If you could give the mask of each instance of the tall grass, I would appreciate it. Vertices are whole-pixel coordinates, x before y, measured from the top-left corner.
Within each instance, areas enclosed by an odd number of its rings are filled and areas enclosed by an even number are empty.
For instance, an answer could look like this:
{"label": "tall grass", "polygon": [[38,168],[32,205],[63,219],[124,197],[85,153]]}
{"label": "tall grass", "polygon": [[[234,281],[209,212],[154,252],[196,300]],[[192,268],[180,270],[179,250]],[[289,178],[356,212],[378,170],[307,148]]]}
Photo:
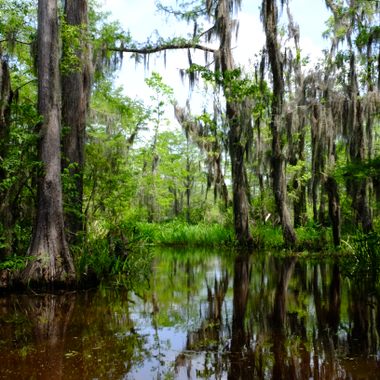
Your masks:
{"label": "tall grass", "polygon": [[257,249],[270,249],[268,248],[278,249],[283,248],[284,244],[282,236],[282,232],[280,227],[275,227],[268,225],[257,224],[251,228],[251,233],[253,238],[254,244]]}
{"label": "tall grass", "polygon": [[[320,228],[313,225],[308,225],[296,228],[297,244],[293,249],[298,252],[305,251],[319,251],[327,249],[331,246],[328,238],[331,234],[328,228]],[[258,249],[271,249],[280,250],[285,248],[281,226],[277,226],[258,224],[251,228],[251,231],[254,242],[254,246]]]}
{"label": "tall grass", "polygon": [[79,283],[85,286],[96,284],[103,281],[111,282],[118,285],[122,285],[131,288],[141,280],[145,278],[150,269],[152,258],[150,252],[146,249],[134,247],[126,247],[121,251],[117,249],[110,243],[109,239],[100,237],[88,240],[84,246],[73,251],[75,264]]}
{"label": "tall grass", "polygon": [[344,243],[349,254],[344,259],[343,263],[346,274],[350,277],[359,277],[363,280],[366,279],[370,279],[373,281],[377,281],[380,277],[380,234],[373,232],[368,234],[364,234],[361,232],[357,232],[357,233],[349,237]]}
{"label": "tall grass", "polygon": [[[236,246],[235,234],[233,228],[216,223],[201,223],[194,225],[181,221],[172,221],[164,223],[158,223],[136,222],[125,227],[126,234],[128,237],[129,244],[138,246],[145,245],[179,246],[196,247],[203,247]],[[284,249],[284,244],[281,227],[279,226],[257,224],[251,227],[251,232],[254,242],[255,249]],[[296,231],[298,242],[296,250],[318,250],[325,249],[328,244],[327,238],[330,234],[326,228],[317,228],[314,226],[297,227]]]}
{"label": "tall grass", "polygon": [[128,235],[131,241],[142,244],[151,244],[169,246],[207,247],[230,246],[235,244],[234,234],[233,230],[216,223],[210,224],[200,223],[202,224],[192,225],[179,221],[174,221],[166,223],[155,224],[139,222],[129,229]]}

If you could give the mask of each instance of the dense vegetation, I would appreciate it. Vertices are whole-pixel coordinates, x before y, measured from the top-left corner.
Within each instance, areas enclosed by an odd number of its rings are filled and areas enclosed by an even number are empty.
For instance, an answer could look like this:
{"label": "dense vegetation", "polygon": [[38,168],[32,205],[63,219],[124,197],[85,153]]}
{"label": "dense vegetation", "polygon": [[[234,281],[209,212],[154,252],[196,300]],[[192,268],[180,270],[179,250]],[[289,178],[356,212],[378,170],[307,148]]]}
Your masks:
{"label": "dense vegetation", "polygon": [[[56,0],[0,0],[0,257],[1,283],[7,286],[11,279],[24,284],[32,283],[53,286],[72,286],[85,278],[97,278],[122,271],[129,274],[141,264],[136,248],[144,244],[159,244],[205,246],[229,245],[247,249],[268,247],[319,250],[341,246],[364,262],[374,255],[379,257],[380,199],[380,112],[380,51],[379,2],[363,0],[324,0],[331,14],[325,34],[331,47],[311,70],[299,44],[300,31],[291,13],[291,1],[261,0],[261,21],[266,38],[261,54],[250,69],[237,66],[232,56],[236,14],[240,0],[203,0],[180,3],[174,8],[160,4],[158,9],[192,28],[192,36],[138,43],[115,22],[110,22],[95,1],[67,0],[61,3]],[[113,76],[125,55],[132,54],[136,61],[145,61],[148,55],[176,49],[188,50],[189,66],[180,73],[203,90],[207,105],[198,113],[177,103],[173,89],[165,84],[158,73],[154,73],[145,81],[152,94],[152,107],[127,97],[113,85]],[[165,111],[168,104],[172,105],[181,130],[167,129],[168,119]],[[206,61],[195,64],[194,54],[199,50],[206,53]],[[279,21],[280,12],[285,20],[286,28]]]}

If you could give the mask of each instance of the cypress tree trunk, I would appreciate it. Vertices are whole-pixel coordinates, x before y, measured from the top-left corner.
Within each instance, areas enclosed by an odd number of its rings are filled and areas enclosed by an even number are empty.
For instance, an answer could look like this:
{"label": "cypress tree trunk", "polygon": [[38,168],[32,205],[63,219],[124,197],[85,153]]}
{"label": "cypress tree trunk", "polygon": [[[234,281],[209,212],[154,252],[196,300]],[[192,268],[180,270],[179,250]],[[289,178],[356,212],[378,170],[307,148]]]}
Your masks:
{"label": "cypress tree trunk", "polygon": [[60,137],[61,129],[60,116],[59,50],[57,0],[38,0],[38,7],[38,109],[42,119],[40,126],[39,157],[42,165],[38,177],[38,185],[37,216],[29,251],[29,255],[33,257],[22,274],[22,282],[27,283],[33,283],[50,287],[68,285],[75,281],[75,271],[72,259],[69,252],[64,230],[62,198],[61,174]]}
{"label": "cypress tree trunk", "polygon": [[[191,189],[193,181],[191,175],[189,174],[186,177],[185,185],[186,187],[186,219],[187,223],[191,223]],[[186,168],[187,173],[191,173],[190,172],[190,166],[189,157],[187,157]]]}
{"label": "cypress tree trunk", "polygon": [[[70,242],[75,242],[78,232],[83,231],[83,216],[82,212],[83,196],[84,141],[91,82],[91,71],[89,55],[90,49],[85,37],[80,43],[80,49],[76,52],[79,62],[79,67],[73,69],[69,72],[62,76],[62,123],[64,130],[62,144],[62,149],[63,153],[62,162],[63,169],[68,168],[70,176],[75,182],[75,190],[70,190],[64,194],[65,210],[65,224],[67,236]],[[88,21],[88,7],[87,0],[65,0],[65,16],[67,24],[73,26],[80,28],[80,33],[86,33]]]}
{"label": "cypress tree trunk", "polygon": [[281,119],[283,106],[284,86],[283,72],[280,49],[277,39],[277,11],[276,0],[263,0],[262,7],[264,27],[266,35],[266,43],[273,79],[273,89],[272,112],[270,125],[272,134],[272,156],[271,160],[272,166],[273,190],[277,209],[280,217],[285,245],[292,246],[296,243],[296,237],[286,202],[286,196],[287,192],[285,170],[285,160],[283,152],[283,145],[281,133]]}
{"label": "cypress tree trunk", "polygon": [[[10,123],[10,106],[12,99],[12,95],[9,70],[8,63],[0,57],[0,160],[2,161],[6,158],[9,135]],[[4,179],[6,175],[5,170],[0,166],[0,181]]]}
{"label": "cypress tree trunk", "polygon": [[339,247],[340,243],[340,231],[341,227],[340,208],[340,203],[337,183],[334,177],[328,176],[326,180],[325,185],[326,191],[328,195],[329,211],[329,217],[332,224],[333,236],[334,245]]}
{"label": "cypress tree trunk", "polygon": [[[296,198],[293,202],[294,218],[294,226],[297,227],[304,225],[307,219],[306,192],[306,187],[301,178],[305,173],[305,168],[304,167],[298,172],[297,172],[293,180],[293,188],[296,194]],[[298,143],[296,147],[296,154],[301,161],[305,161],[305,149],[306,119],[304,115],[300,112],[300,124],[298,134],[299,132],[299,139]],[[298,106],[302,106],[303,104],[298,103]]]}
{"label": "cypress tree trunk", "polygon": [[[228,85],[223,88],[226,99],[226,115],[229,127],[229,150],[231,162],[232,179],[233,199],[234,227],[237,240],[241,246],[251,245],[252,241],[252,237],[249,228],[249,207],[247,195],[247,186],[245,173],[244,156],[245,149],[243,140],[246,134],[247,123],[243,108],[244,104],[231,100]],[[233,8],[231,0],[219,0],[216,11],[216,22],[220,40],[220,46],[218,51],[220,62],[220,68],[225,78],[227,73],[235,68],[232,55],[231,48],[232,23],[231,14]]]}
{"label": "cypress tree trunk", "polygon": [[[351,50],[350,66],[349,103],[348,127],[347,129],[350,137],[349,150],[350,158],[353,163],[361,164],[366,158],[366,134],[363,119],[363,107],[360,99],[358,99],[358,89],[355,60],[355,55]],[[364,178],[350,181],[349,187],[352,198],[353,208],[355,210],[355,214],[357,224],[361,224],[363,231],[367,233],[373,230],[371,211],[369,206],[368,197],[368,180]]]}
{"label": "cypress tree trunk", "polygon": [[[337,158],[335,138],[336,140],[336,133],[329,132],[326,139],[327,153],[327,159],[329,170],[324,183],[324,187],[328,197],[328,211],[329,217],[332,227],[334,246],[340,246],[341,230],[341,211],[338,184],[336,180],[331,173],[331,168],[335,168]],[[331,102],[327,105],[327,109],[329,117],[327,117],[326,126],[330,131],[334,131],[335,125],[333,117],[334,112],[331,108]],[[324,99],[329,100],[329,91],[325,90]],[[327,83],[327,78],[324,82]]]}
{"label": "cypress tree trunk", "polygon": [[[287,88],[290,104],[293,98],[296,103],[296,109],[291,109],[286,116],[286,125],[289,150],[288,157],[289,163],[294,166],[300,161],[305,161],[305,146],[306,124],[306,88],[302,71],[301,60],[293,57],[293,52],[290,51],[288,62]],[[301,169],[296,171],[291,182],[295,196],[293,200],[294,226],[298,227],[304,224],[307,218],[306,211],[306,187],[302,179],[305,173],[305,168],[303,165]],[[295,47],[296,55],[300,50],[300,33],[299,26],[294,22],[288,2],[286,5],[288,18],[288,30],[289,38],[293,38]],[[294,75],[294,91],[293,84],[291,73],[293,69]]]}
{"label": "cypress tree trunk", "polygon": [[[9,68],[7,62],[0,57],[0,163],[3,162],[7,155],[9,142],[10,122],[10,107],[13,95],[11,88]],[[9,198],[9,190],[0,190],[0,222],[3,232],[5,247],[0,248],[0,259],[5,256],[11,253],[12,232],[12,228],[14,221],[12,210],[11,200]],[[6,171],[0,164],[0,183],[6,179],[7,175]]]}

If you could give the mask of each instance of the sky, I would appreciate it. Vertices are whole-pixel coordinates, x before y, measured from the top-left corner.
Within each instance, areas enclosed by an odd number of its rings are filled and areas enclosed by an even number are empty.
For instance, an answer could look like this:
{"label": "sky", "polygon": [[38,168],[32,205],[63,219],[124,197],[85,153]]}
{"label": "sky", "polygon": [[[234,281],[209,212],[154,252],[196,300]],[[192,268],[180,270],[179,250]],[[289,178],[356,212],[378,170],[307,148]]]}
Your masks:
{"label": "sky", "polygon": [[[181,83],[179,70],[188,68],[187,52],[176,52],[167,52],[166,66],[165,68],[163,55],[150,57],[149,69],[144,68],[143,64],[136,65],[134,60],[125,55],[122,67],[117,76],[116,85],[123,85],[125,94],[133,98],[137,97],[149,103],[150,92],[143,79],[150,76],[151,71],[159,72],[163,77],[164,82],[174,89],[176,98],[180,104],[184,105],[189,94],[187,85]],[[111,19],[118,20],[125,29],[130,31],[133,39],[142,42],[155,35],[155,31],[159,31],[160,35],[164,37],[170,37],[180,33],[192,32],[192,26],[181,25],[156,11],[155,0],[102,0],[104,10],[111,12]],[[327,41],[322,38],[322,33],[326,28],[325,23],[329,16],[324,0],[290,0],[290,7],[294,20],[300,27],[300,41],[303,57],[309,56],[312,63],[322,56],[322,50],[327,47]],[[238,64],[247,66],[253,60],[265,43],[265,38],[261,21],[259,7],[262,0],[242,0],[242,7],[237,16],[239,20],[239,29],[238,38],[235,42],[233,51],[235,60]],[[203,64],[203,53],[198,53],[198,63]],[[167,0],[162,0],[162,4],[175,3],[175,1]]]}

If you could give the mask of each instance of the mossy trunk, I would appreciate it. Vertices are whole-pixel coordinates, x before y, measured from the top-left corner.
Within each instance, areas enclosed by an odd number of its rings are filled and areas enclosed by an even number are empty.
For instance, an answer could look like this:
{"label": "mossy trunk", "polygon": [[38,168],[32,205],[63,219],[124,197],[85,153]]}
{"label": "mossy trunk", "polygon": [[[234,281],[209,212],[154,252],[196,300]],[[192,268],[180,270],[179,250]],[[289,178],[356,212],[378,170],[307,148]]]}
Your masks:
{"label": "mossy trunk", "polygon": [[89,97],[91,84],[90,47],[87,41],[88,7],[87,0],[66,0],[65,3],[64,13],[67,24],[78,28],[81,38],[79,49],[76,53],[78,60],[78,66],[71,69],[62,76],[62,122],[63,128],[62,150],[63,154],[62,161],[62,168],[68,170],[68,180],[74,180],[74,186],[64,193],[65,210],[65,225],[67,237],[70,243],[78,241],[79,233],[83,231],[83,213],[82,209],[83,201],[83,185],[84,151],[85,132],[89,102]]}
{"label": "mossy trunk", "polygon": [[[0,160],[2,161],[6,158],[8,143],[10,128],[10,107],[12,99],[12,95],[10,75],[9,68],[7,61],[0,57]],[[0,181],[4,179],[6,174],[4,168],[0,165]]]}
{"label": "mossy trunk", "polygon": [[[252,237],[249,228],[249,204],[247,194],[247,183],[245,173],[245,148],[244,143],[246,135],[247,121],[247,108],[247,104],[235,101],[231,97],[229,84],[225,82],[223,90],[226,100],[226,114],[229,130],[229,150],[231,162],[233,200],[234,227],[237,240],[240,246],[250,246],[252,243]],[[231,18],[231,14],[233,7],[231,1],[225,0],[219,0],[216,11],[216,23],[219,35],[220,41],[218,56],[221,71],[226,79],[228,78],[228,73],[235,69],[232,53],[231,41],[233,20]]]}
{"label": "mossy trunk", "polygon": [[280,217],[282,228],[284,241],[287,246],[294,246],[296,242],[296,237],[290,216],[286,201],[287,197],[287,188],[285,170],[285,159],[283,151],[283,138],[281,128],[283,106],[284,88],[284,83],[282,62],[280,48],[277,38],[277,9],[276,0],[263,0],[262,7],[264,26],[266,37],[266,45],[272,73],[273,87],[272,112],[270,125],[272,136],[272,155],[271,160],[272,168],[273,190],[275,199],[276,207]]}
{"label": "mossy trunk", "polygon": [[[350,181],[349,186],[353,208],[355,212],[355,219],[357,224],[360,225],[365,233],[371,232],[373,229],[372,217],[368,197],[368,178],[356,178]],[[362,108],[361,101],[355,97],[351,101],[351,114],[352,120],[351,129],[351,139],[349,148],[350,158],[352,162],[361,164],[366,160],[365,137],[365,132],[362,117]]]}
{"label": "mossy trunk", "polygon": [[[0,163],[3,163],[7,155],[9,143],[11,105],[13,94],[11,88],[11,83],[8,63],[4,59],[0,58]],[[10,191],[5,189],[0,188],[0,227],[2,231],[3,243],[5,244],[0,249],[0,259],[5,256],[11,253],[12,235],[12,227],[14,223],[14,219],[12,211],[11,196]],[[7,177],[6,170],[0,164],[0,185]]]}
{"label": "mossy trunk", "polygon": [[335,247],[340,245],[341,216],[340,218],[340,203],[338,190],[338,186],[334,177],[328,176],[325,183],[325,188],[328,195],[329,211],[329,217],[331,222],[333,234],[333,239]]}

